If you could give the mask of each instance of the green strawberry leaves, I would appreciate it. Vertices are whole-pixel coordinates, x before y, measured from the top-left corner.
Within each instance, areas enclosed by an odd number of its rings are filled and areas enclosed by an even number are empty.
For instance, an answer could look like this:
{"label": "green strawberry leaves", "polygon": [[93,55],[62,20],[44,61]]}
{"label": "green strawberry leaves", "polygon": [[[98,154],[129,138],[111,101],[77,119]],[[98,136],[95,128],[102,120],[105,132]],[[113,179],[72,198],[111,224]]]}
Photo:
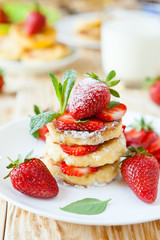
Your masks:
{"label": "green strawberry leaves", "polygon": [[152,86],[158,81],[160,80],[160,76],[155,77],[157,78],[152,78],[148,77],[144,80],[142,85],[143,89],[147,89]]}
{"label": "green strawberry leaves", "polygon": [[138,131],[141,131],[143,129],[147,132],[153,130],[154,130],[152,126],[152,122],[147,123],[143,117],[139,120],[136,119],[135,122],[135,124],[133,124],[130,126]]}
{"label": "green strawberry leaves", "polygon": [[79,214],[84,215],[96,215],[101,213],[105,210],[108,203],[108,202],[112,200],[110,199],[103,201],[100,200],[95,198],[86,198],[72,203],[60,209],[67,212]]}
{"label": "green strawberry leaves", "polygon": [[[130,146],[125,154],[126,155],[120,156],[122,157],[126,158],[125,159],[130,157],[134,157],[137,153],[138,154],[149,156],[153,156],[147,152],[149,151],[143,150],[145,149],[141,146],[136,147],[136,148],[132,146]],[[124,161],[123,159],[122,163]]]}
{"label": "green strawberry leaves", "polygon": [[111,95],[113,95],[115,97],[120,97],[119,93],[115,90],[110,87],[112,87],[117,85],[120,81],[121,80],[111,80],[116,76],[116,72],[113,70],[109,72],[105,80],[105,81],[100,78],[99,76],[92,72],[93,73],[86,73],[86,75],[94,79],[104,83],[107,84],[107,85],[109,88]]}
{"label": "green strawberry leaves", "polygon": [[[27,162],[28,160],[34,158],[32,157],[33,155],[34,150],[33,152],[33,150],[30,152],[24,157],[20,154],[18,155],[17,160],[13,161],[12,159],[8,157],[8,159],[9,159],[11,163],[5,168],[9,169],[12,169],[16,167],[17,168],[18,168],[20,164]],[[8,178],[10,176],[11,170],[8,175],[4,177],[4,179]]]}
{"label": "green strawberry leaves", "polygon": [[62,83],[58,82],[58,80],[52,73],[48,73],[51,78],[53,85],[55,89],[56,95],[59,101],[60,105],[60,113],[58,112],[53,111],[47,112],[43,112],[41,113],[39,109],[36,105],[34,106],[35,116],[31,117],[30,126],[30,131],[33,136],[38,137],[38,132],[37,132],[42,126],[47,124],[52,121],[56,118],[64,113],[66,108],[71,91],[75,83],[76,79],[76,71],[72,70],[67,70],[63,75],[62,79]]}

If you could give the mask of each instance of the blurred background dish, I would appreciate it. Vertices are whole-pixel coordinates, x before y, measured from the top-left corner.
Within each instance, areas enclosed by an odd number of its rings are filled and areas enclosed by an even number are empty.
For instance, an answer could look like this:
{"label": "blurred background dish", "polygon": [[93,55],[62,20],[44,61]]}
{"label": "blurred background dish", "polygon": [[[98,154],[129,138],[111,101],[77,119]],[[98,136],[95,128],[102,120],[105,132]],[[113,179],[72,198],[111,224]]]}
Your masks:
{"label": "blurred background dish", "polygon": [[[78,51],[74,48],[71,47],[67,49],[67,52],[69,49],[70,53],[70,54],[59,59],[53,60],[47,58],[51,55],[50,54],[50,49],[45,49],[42,56],[41,51],[42,50],[35,49],[37,50],[32,50],[29,52],[24,53],[22,60],[23,61],[16,61],[0,59],[0,67],[5,70],[5,72],[12,74],[15,73],[27,75],[40,74],[46,74],[49,72],[55,72],[60,70],[72,63],[78,58]],[[61,52],[59,49],[53,49],[55,55],[55,53],[60,56]],[[54,55],[50,57],[54,58],[53,57]],[[48,53],[49,51],[49,55],[48,57]],[[58,46],[55,47],[58,48]]]}
{"label": "blurred background dish", "polygon": [[101,18],[101,13],[99,12],[91,12],[89,13],[77,14],[65,17],[59,20],[55,23],[55,27],[58,33],[57,36],[57,40],[62,43],[77,47],[83,47],[88,48],[99,49],[100,47],[100,38]]}

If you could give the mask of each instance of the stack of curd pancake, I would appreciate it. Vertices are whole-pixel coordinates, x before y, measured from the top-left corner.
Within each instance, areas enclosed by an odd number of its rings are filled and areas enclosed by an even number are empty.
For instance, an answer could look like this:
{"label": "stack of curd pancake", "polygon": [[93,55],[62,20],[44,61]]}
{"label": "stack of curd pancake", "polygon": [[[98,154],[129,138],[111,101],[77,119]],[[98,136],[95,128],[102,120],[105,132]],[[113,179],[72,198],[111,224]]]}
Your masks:
{"label": "stack of curd pancake", "polygon": [[33,10],[35,11],[30,12],[24,23],[20,23],[12,24],[9,32],[7,36],[1,39],[0,46],[0,58],[10,60],[36,61],[47,61],[59,59],[64,57],[70,54],[70,51],[68,47],[60,43],[56,42],[56,32],[54,28],[48,24],[45,16],[37,10]]}
{"label": "stack of curd pancake", "polygon": [[70,102],[65,112],[46,125],[49,131],[46,135],[46,152],[43,160],[55,178],[62,182],[63,182],[73,185],[87,186],[92,185],[99,185],[108,183],[117,177],[119,173],[119,168],[120,156],[124,154],[126,150],[126,142],[123,133],[122,122],[122,118],[126,111],[126,107],[124,104],[110,100],[110,92],[109,84],[111,76],[107,82],[99,80],[93,78],[97,75],[89,75],[91,76],[80,81],[72,95]]}

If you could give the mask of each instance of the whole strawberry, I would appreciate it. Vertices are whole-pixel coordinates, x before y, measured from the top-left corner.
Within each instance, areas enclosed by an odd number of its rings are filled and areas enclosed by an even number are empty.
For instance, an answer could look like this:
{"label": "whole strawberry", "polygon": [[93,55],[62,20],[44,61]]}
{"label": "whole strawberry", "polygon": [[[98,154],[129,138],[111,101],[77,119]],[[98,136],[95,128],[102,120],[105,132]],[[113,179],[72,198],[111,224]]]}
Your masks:
{"label": "whole strawberry", "polygon": [[12,163],[6,168],[10,169],[13,168],[9,174],[6,178],[10,176],[11,182],[14,188],[24,194],[27,195],[38,198],[50,198],[54,197],[58,194],[59,190],[58,186],[56,181],[48,169],[45,165],[40,159],[36,158],[30,158],[31,153],[30,153],[24,158],[20,155],[19,155],[17,160],[13,161],[9,159]]}
{"label": "whole strawberry", "polygon": [[115,72],[111,71],[108,75],[105,81],[101,80],[96,74],[92,73],[91,74],[87,73],[87,74],[90,78],[83,79],[77,86],[72,96],[69,107],[70,107],[70,113],[74,119],[81,120],[92,116],[99,112],[100,112],[104,109],[106,109],[108,104],[110,101],[110,93],[119,98],[119,94],[114,90],[109,88],[119,83],[119,80],[112,81],[110,82],[111,79],[115,77]]}
{"label": "whole strawberry", "polygon": [[144,151],[143,147],[139,146],[136,150],[133,146],[128,148],[129,149],[125,156],[126,157],[121,166],[121,173],[124,180],[130,188],[136,195],[138,198],[146,203],[151,203],[155,201],[157,197],[158,188],[159,174],[159,166],[157,160],[151,155],[146,152],[148,151]]}
{"label": "whole strawberry", "polygon": [[29,13],[29,14],[24,24],[24,29],[27,35],[31,35],[35,34],[40,31],[45,27],[46,23],[46,18],[39,10],[39,8],[37,4],[36,6],[36,10],[33,11]]}
{"label": "whole strawberry", "polygon": [[153,79],[149,78],[146,78],[145,82],[144,83],[144,88],[149,88],[149,93],[150,97],[154,103],[157,103],[155,104],[160,105],[160,77],[157,77]]}
{"label": "whole strawberry", "polygon": [[0,69],[0,94],[3,90],[4,84],[4,77],[2,76],[4,76],[3,72],[4,71]]}

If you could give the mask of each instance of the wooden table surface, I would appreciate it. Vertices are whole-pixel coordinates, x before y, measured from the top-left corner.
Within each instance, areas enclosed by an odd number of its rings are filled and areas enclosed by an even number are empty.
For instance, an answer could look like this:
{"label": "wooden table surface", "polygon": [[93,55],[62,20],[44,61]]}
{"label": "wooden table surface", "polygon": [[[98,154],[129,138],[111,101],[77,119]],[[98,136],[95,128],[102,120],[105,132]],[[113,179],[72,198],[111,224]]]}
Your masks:
{"label": "wooden table surface", "polygon": [[[160,220],[133,225],[117,226],[89,226],[60,222],[33,214],[23,210],[9,203],[2,199],[0,199],[0,240],[4,239],[7,240],[54,240],[120,240],[142,240],[146,239],[151,240],[156,240],[160,239]],[[18,119],[21,116],[33,113],[33,104],[39,105],[44,109],[50,106],[57,106],[57,102],[54,91],[52,87],[50,79],[47,75],[35,76],[28,76],[8,75],[6,74],[5,92],[0,95],[0,125],[4,124],[12,120]],[[129,110],[132,110],[150,114],[160,117],[160,108],[153,104],[150,100],[146,91],[135,89],[126,89],[122,81],[118,89],[121,94],[121,99],[127,106]],[[83,73],[92,71],[103,76],[99,51],[81,49],[79,59],[73,64],[66,69],[77,69],[78,79],[83,78]],[[60,72],[55,74],[60,79],[65,68]]]}

